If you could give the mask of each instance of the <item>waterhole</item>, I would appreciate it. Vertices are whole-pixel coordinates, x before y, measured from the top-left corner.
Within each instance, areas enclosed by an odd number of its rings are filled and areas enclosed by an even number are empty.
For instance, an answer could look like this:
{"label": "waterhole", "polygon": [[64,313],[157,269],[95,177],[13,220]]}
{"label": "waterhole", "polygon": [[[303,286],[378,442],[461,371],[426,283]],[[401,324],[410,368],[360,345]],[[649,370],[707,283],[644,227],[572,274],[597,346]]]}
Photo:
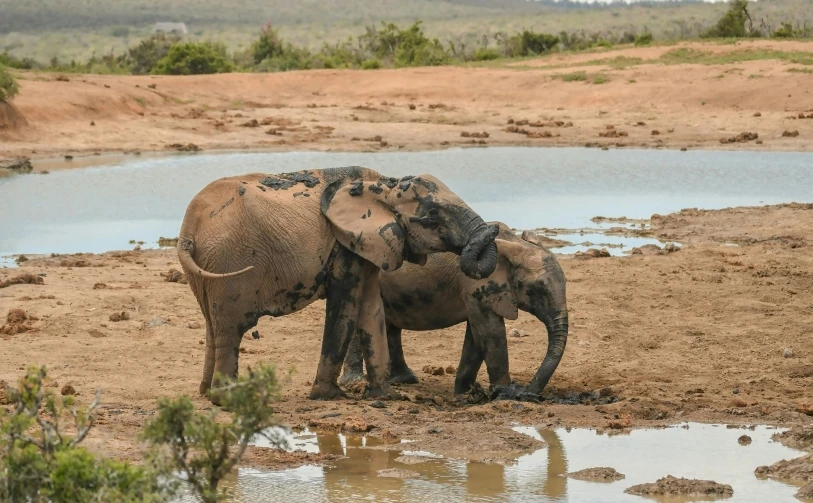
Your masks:
{"label": "waterhole", "polygon": [[[41,174],[17,175],[0,178],[0,255],[99,252],[133,248],[132,242],[144,241],[143,248],[157,247],[159,237],[176,238],[186,208],[192,197],[211,181],[221,177],[254,172],[273,173],[351,165],[367,166],[389,176],[429,173],[438,177],[487,220],[499,220],[517,229],[555,228],[596,230],[621,224],[590,222],[597,215],[647,219],[654,213],[668,213],[687,207],[716,208],[809,200],[813,179],[813,153],[637,150],[631,149],[605,151],[581,148],[522,148],[510,147],[401,153],[278,153],[256,152],[207,154],[122,156],[85,160],[77,158],[69,162],[86,165],[106,161],[101,165]],[[633,246],[657,242],[648,238],[609,237],[600,234],[583,240],[577,235],[568,236],[574,247],[556,251],[572,252],[583,249],[582,241],[618,245],[608,249],[618,255]]]}
{"label": "waterhole", "polygon": [[[733,503],[793,502],[797,487],[772,480],[760,480],[753,474],[756,467],[805,454],[770,440],[772,435],[782,430],[764,426],[748,428],[728,428],[724,425],[687,423],[666,428],[633,430],[619,435],[588,429],[539,429],[531,427],[514,427],[518,431],[545,441],[546,446],[506,464],[482,463],[447,458],[420,451],[420,446],[407,443],[383,444],[375,438],[304,432],[294,437],[295,449],[346,456],[324,467],[308,466],[272,471],[241,469],[228,483],[234,492],[232,502],[284,501],[289,502],[351,502],[362,501],[419,503],[430,502],[570,502],[613,503],[657,501],[667,503],[699,502],[703,498],[646,498],[625,494],[625,489],[637,484],[652,482],[668,475],[713,481],[732,486],[734,495],[724,500]],[[592,467],[611,467],[625,476],[613,482],[591,482],[567,478],[566,474]],[[380,477],[380,471],[393,469],[412,471],[411,478]],[[747,434],[752,441],[744,446],[737,440]],[[421,462],[403,462],[403,456],[417,457]]]}

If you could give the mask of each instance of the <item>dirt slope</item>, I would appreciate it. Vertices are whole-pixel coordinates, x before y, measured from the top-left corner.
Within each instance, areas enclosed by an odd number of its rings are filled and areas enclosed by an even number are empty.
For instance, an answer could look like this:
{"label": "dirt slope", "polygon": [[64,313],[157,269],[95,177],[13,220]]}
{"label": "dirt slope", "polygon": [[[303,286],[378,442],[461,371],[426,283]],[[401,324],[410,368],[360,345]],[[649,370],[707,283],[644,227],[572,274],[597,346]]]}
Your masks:
{"label": "dirt slope", "polygon": [[[178,77],[93,76],[23,73],[21,93],[15,102],[31,127],[1,132],[0,156],[27,155],[37,157],[105,151],[164,150],[170,145],[193,143],[204,149],[353,150],[431,149],[465,145],[607,146],[612,147],[810,150],[813,143],[813,121],[788,118],[813,109],[813,80],[808,73],[787,71],[792,68],[807,70],[811,67],[768,58],[721,65],[689,64],[641,64],[620,69],[605,65],[578,66],[592,60],[625,56],[651,60],[676,47],[655,47],[550,57],[521,64],[520,69],[452,67],[370,71],[318,71]],[[687,44],[683,47],[718,54],[728,51],[758,50],[811,51],[813,43],[762,41],[734,46]],[[518,126],[533,135],[505,131],[509,119],[543,123],[559,120],[563,125]],[[758,133],[759,140],[723,145],[719,141],[746,132]],[[559,76],[584,70],[587,81],[566,82]],[[487,139],[460,136],[465,133],[488,133]],[[591,83],[598,74],[610,79],[604,84]],[[535,64],[568,68],[528,68]],[[253,119],[258,121],[257,127],[242,127]],[[783,136],[785,131],[799,136]]]}

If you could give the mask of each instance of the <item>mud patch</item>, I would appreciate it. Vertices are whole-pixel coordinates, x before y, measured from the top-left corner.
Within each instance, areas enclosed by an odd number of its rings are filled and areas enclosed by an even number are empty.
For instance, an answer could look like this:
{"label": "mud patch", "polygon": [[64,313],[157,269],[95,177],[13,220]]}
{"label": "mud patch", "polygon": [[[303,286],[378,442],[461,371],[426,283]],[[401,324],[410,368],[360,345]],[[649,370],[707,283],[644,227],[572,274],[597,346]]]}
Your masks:
{"label": "mud patch", "polygon": [[798,426],[784,432],[773,435],[772,440],[777,441],[786,446],[794,449],[805,450],[809,451],[813,450],[813,425],[809,425],[805,426]]}
{"label": "mud patch", "polygon": [[779,480],[785,480],[801,482],[813,482],[813,455],[807,455],[796,459],[779,461],[769,466],[760,466],[754,472],[758,477]]}
{"label": "mud patch", "polygon": [[624,479],[625,475],[620,473],[613,468],[609,467],[593,467],[566,474],[568,478],[572,478],[578,480],[600,482],[611,482]]}
{"label": "mud patch", "polygon": [[706,480],[679,478],[668,475],[652,483],[648,483],[635,485],[625,490],[625,493],[642,496],[700,496],[727,497],[733,495],[733,488],[729,485]]}
{"label": "mud patch", "polygon": [[33,322],[38,321],[38,318],[21,309],[11,309],[8,313],[6,319],[6,324],[0,327],[0,334],[7,335],[13,335],[36,330],[33,325]]}
{"label": "mud patch", "polygon": [[41,277],[30,273],[26,273],[1,282],[0,283],[0,288],[5,288],[14,285],[21,284],[25,284],[44,285],[44,279]]}
{"label": "mud patch", "polygon": [[324,465],[340,459],[344,459],[344,456],[326,453],[317,453],[302,451],[294,451],[290,452],[280,449],[275,449],[252,446],[249,446],[246,450],[240,464],[244,467],[260,469],[276,470],[286,468],[304,465]]}
{"label": "mud patch", "polygon": [[564,390],[552,389],[550,394],[542,396],[543,401],[553,403],[568,405],[602,405],[615,403],[622,400],[622,399],[615,395],[611,388],[603,388],[596,391],[589,391],[577,392],[570,390]]}
{"label": "mud patch", "polygon": [[188,284],[184,274],[176,269],[172,268],[168,272],[159,274],[164,278],[166,282],[172,282],[184,284]]}
{"label": "mud patch", "polygon": [[395,478],[402,479],[415,478],[420,475],[418,472],[394,468],[392,469],[384,469],[377,472],[377,477]]}

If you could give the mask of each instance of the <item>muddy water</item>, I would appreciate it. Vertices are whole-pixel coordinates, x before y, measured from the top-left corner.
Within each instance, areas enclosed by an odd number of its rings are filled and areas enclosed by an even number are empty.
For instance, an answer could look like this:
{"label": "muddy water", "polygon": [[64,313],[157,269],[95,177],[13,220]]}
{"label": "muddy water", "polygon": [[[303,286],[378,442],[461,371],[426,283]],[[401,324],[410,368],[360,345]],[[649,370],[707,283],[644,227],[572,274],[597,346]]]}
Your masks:
{"label": "muddy water", "polygon": [[268,173],[361,164],[393,176],[428,173],[436,175],[488,220],[501,220],[518,229],[545,227],[578,228],[591,226],[590,218],[599,215],[647,218],[653,213],[666,213],[686,207],[714,208],[809,200],[813,176],[813,153],[787,153],[620,150],[605,151],[576,148],[485,148],[416,153],[235,153],[158,156],[118,156],[99,166],[41,174],[21,175],[0,178],[0,255],[49,253],[98,252],[132,247],[130,240],[143,241],[154,248],[159,237],[176,237],[187,203],[203,186],[220,177],[251,172]]}
{"label": "muddy water", "polygon": [[[307,466],[279,471],[241,470],[230,482],[235,502],[276,501],[295,502],[348,502],[362,501],[419,503],[430,502],[580,502],[603,503],[646,502],[644,498],[625,494],[624,490],[632,485],[654,481],[667,475],[711,480],[733,486],[734,495],[724,501],[733,503],[796,501],[793,496],[798,488],[775,481],[756,479],[754,468],[805,454],[771,441],[770,436],[780,430],[759,426],[753,429],[728,429],[724,426],[691,423],[662,429],[634,430],[627,434],[609,435],[586,429],[537,430],[531,427],[516,427],[519,431],[546,441],[547,447],[521,457],[509,465],[476,463],[444,458],[419,451],[408,443],[384,447],[371,438],[304,432],[297,441],[297,449],[347,456],[328,467]],[[625,475],[625,479],[609,483],[579,481],[563,477],[566,473],[599,466],[611,467]],[[400,479],[378,477],[378,471],[393,468],[418,472],[414,478]],[[433,456],[418,464],[404,464],[395,460],[402,455]],[[699,499],[673,498],[654,499],[664,503],[680,503]],[[751,445],[741,446],[736,439],[745,434],[752,438]]]}

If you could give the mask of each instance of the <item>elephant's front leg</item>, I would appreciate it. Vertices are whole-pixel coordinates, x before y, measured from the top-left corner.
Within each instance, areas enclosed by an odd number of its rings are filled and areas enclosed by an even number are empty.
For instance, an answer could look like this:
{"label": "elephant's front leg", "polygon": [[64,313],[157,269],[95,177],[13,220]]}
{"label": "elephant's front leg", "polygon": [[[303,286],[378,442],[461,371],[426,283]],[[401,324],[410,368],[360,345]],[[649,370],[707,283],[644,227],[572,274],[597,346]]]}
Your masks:
{"label": "elephant's front leg", "polygon": [[372,276],[378,274],[378,269],[346,249],[339,248],[333,262],[326,288],[326,306],[325,323],[319,364],[310,395],[310,399],[332,399],[339,396],[346,396],[336,383],[353,334],[361,326],[359,322],[365,285]]}
{"label": "elephant's front leg", "polygon": [[[505,324],[503,318],[487,308],[478,303],[472,302],[469,306],[469,317],[466,338],[464,342],[464,356],[467,351],[472,362],[467,365],[472,366],[476,362],[476,368],[473,375],[467,376],[471,371],[464,371],[463,375],[472,381],[468,383],[469,388],[474,381],[481,361],[485,361],[491,387],[511,384]],[[461,358],[461,366],[465,369],[463,357]],[[482,359],[477,361],[477,355]]]}
{"label": "elephant's front leg", "polygon": [[362,303],[358,321],[358,334],[367,372],[368,385],[365,396],[385,396],[389,394],[390,358],[386,332],[384,310],[378,278],[378,268],[371,263],[365,262],[364,268],[367,275],[364,283]]}
{"label": "elephant's front leg", "polygon": [[364,360],[358,332],[357,330],[352,339],[346,354],[340,380],[341,385],[346,386],[358,381],[364,380]]}

